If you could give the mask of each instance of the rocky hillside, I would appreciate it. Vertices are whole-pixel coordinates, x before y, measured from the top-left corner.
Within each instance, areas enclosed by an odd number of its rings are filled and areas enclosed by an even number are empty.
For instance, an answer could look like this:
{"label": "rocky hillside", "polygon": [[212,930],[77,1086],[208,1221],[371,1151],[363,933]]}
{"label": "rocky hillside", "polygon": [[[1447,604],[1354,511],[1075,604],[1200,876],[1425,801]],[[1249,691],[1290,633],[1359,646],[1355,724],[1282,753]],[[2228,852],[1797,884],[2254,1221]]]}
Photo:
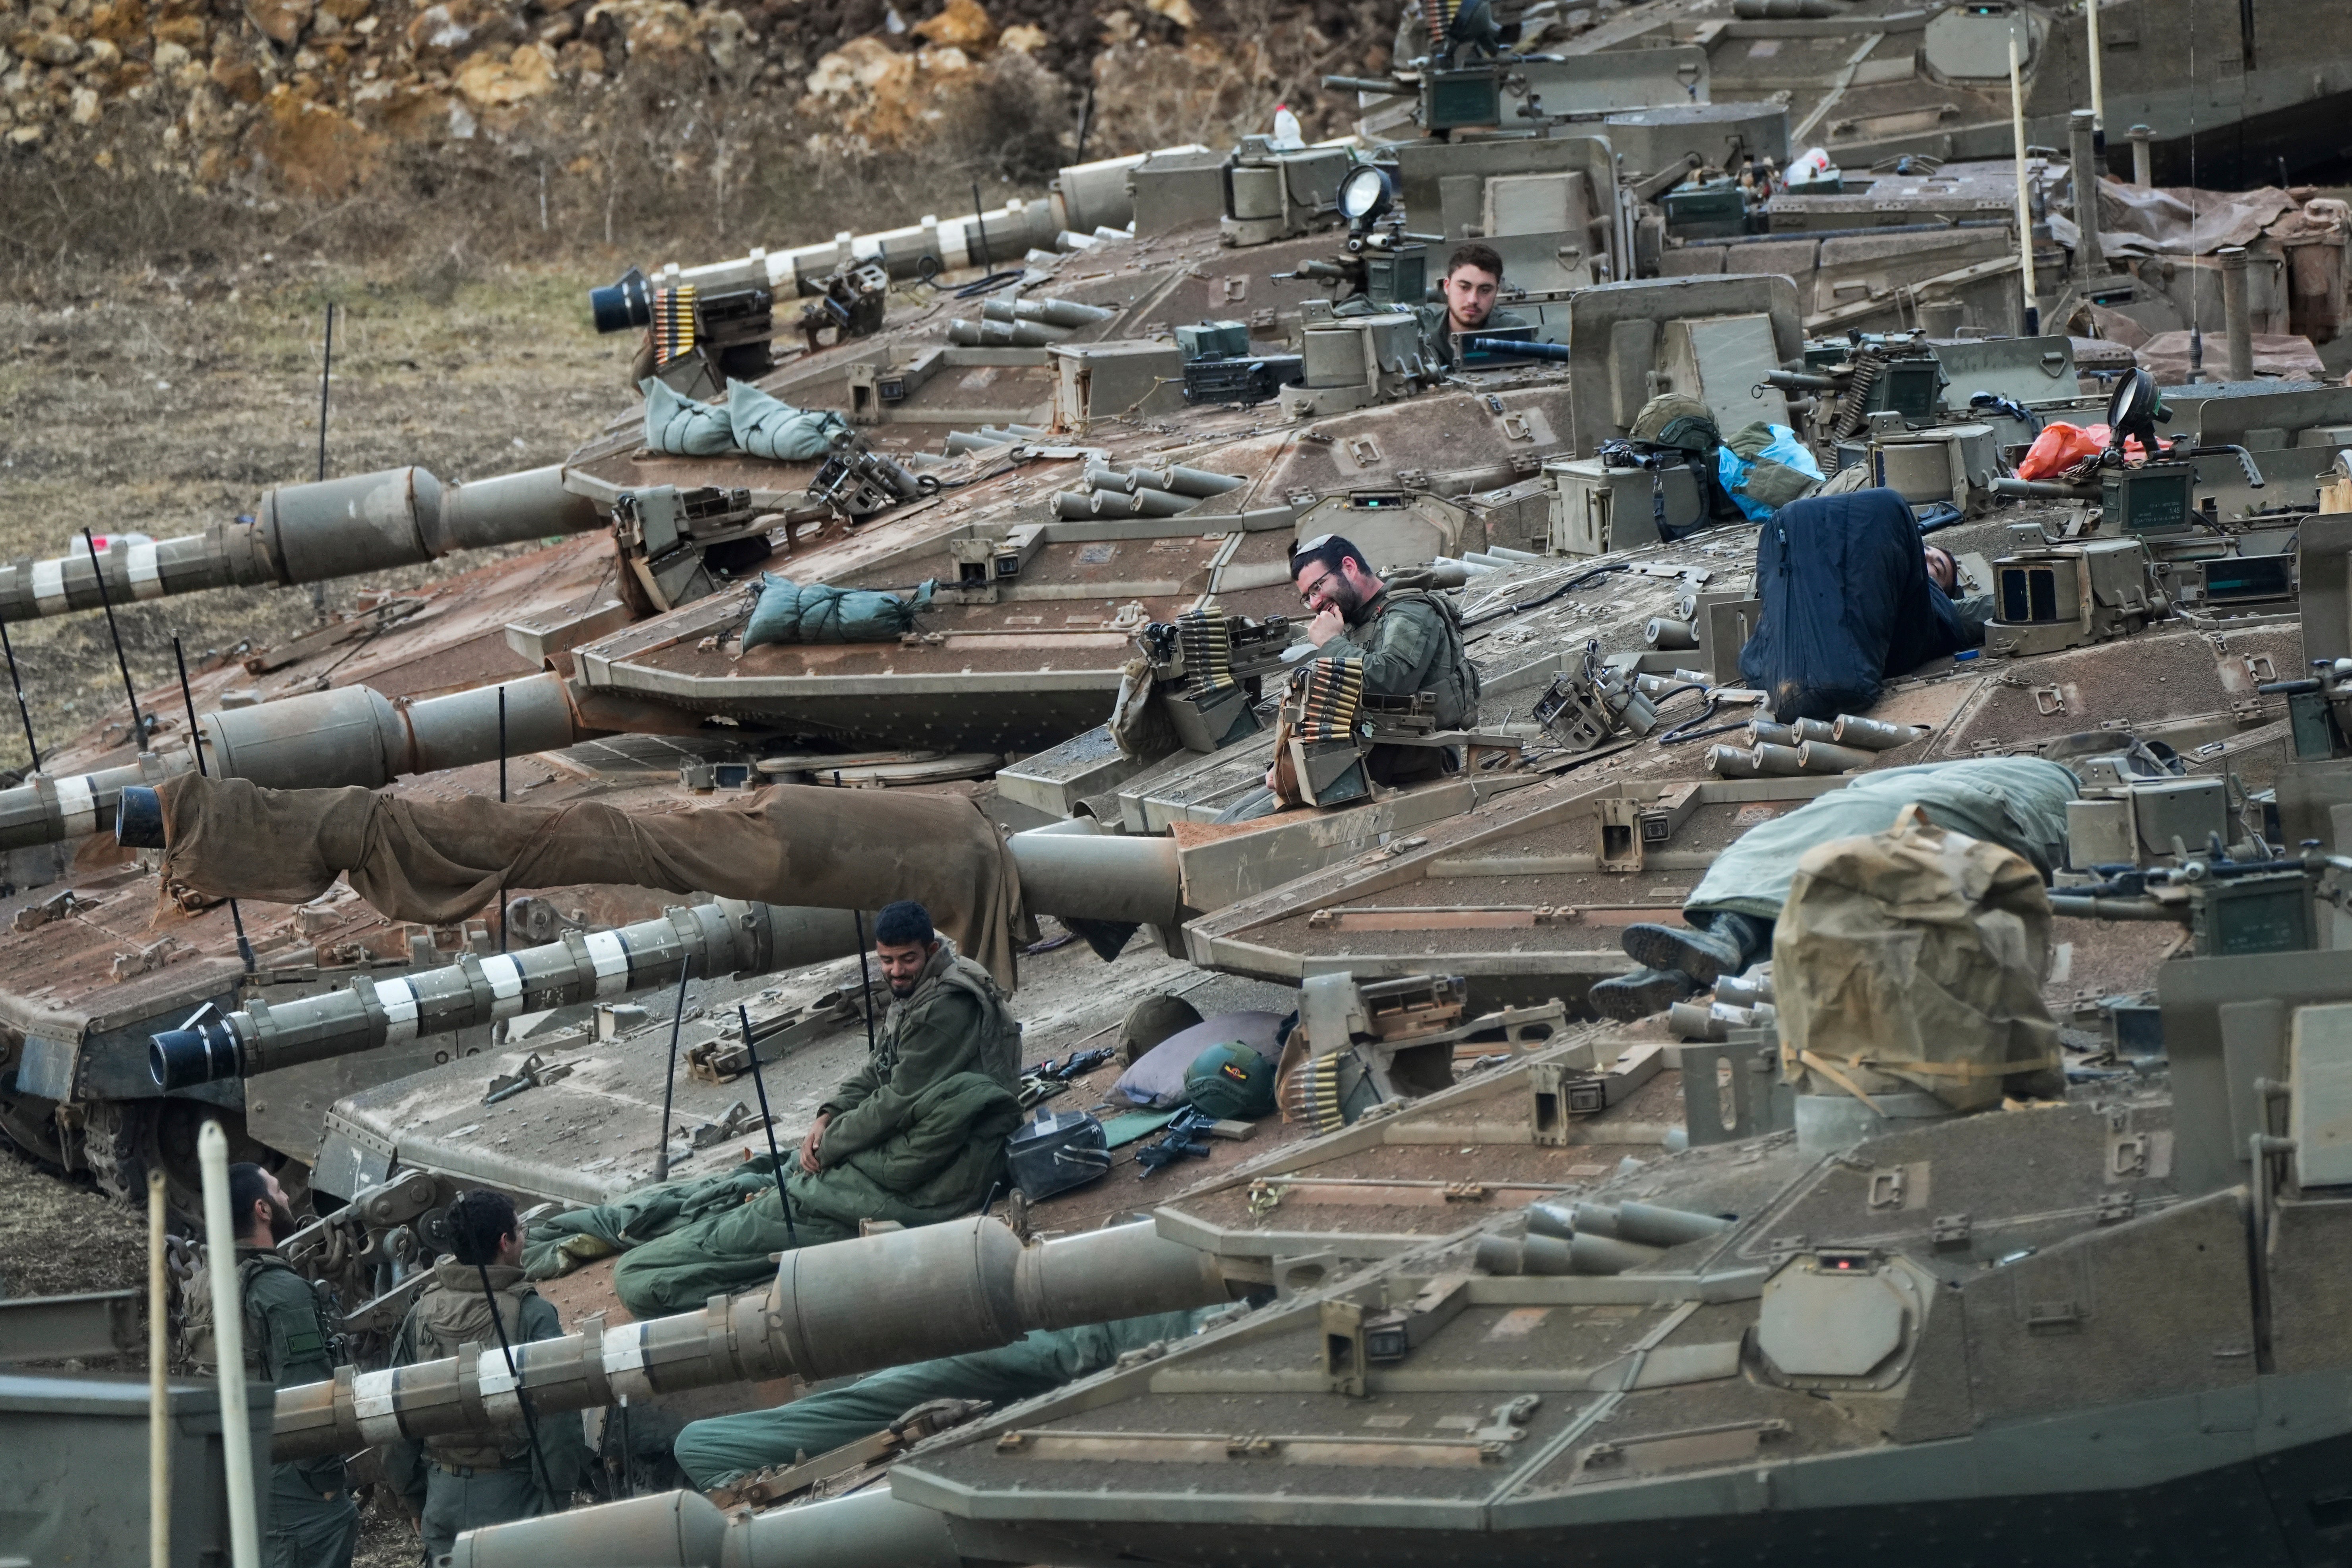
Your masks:
{"label": "rocky hillside", "polygon": [[978,179],[1030,185],[1080,150],[1097,155],[1263,126],[1286,99],[1315,130],[1341,123],[1344,110],[1315,86],[1323,72],[1381,69],[1395,26],[1394,0],[1280,0],[1261,8],[1208,0],[7,0],[0,12],[0,181],[79,221],[131,184],[155,188],[114,221],[123,244],[152,243],[171,201],[153,191],[237,195],[250,213],[303,202],[367,207],[378,243],[474,191],[474,244],[622,244],[646,223],[707,228],[716,243],[749,222],[826,233],[871,208],[938,202]]}

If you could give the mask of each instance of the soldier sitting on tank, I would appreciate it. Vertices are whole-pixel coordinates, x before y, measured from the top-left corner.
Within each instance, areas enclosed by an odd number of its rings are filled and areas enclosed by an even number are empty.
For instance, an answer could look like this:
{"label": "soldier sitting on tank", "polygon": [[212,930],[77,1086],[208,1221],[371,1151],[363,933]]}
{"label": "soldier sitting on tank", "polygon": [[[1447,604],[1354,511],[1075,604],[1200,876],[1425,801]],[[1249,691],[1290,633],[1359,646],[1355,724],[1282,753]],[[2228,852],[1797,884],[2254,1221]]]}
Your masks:
{"label": "soldier sitting on tank", "polygon": [[1456,363],[1454,351],[1457,335],[1528,325],[1527,320],[1510,310],[1495,308],[1504,272],[1503,259],[1492,247],[1475,241],[1458,246],[1452,253],[1440,286],[1444,302],[1412,308],[1421,326],[1423,358],[1433,365],[1451,369]]}
{"label": "soldier sitting on tank", "polygon": [[643,1242],[646,1194],[556,1221],[564,1229],[605,1237],[626,1250],[614,1268],[614,1290],[634,1313],[656,1314],[701,1305],[711,1294],[748,1289],[772,1275],[776,1251],[856,1237],[866,1220],[920,1226],[979,1209],[1004,1176],[1003,1142],[1019,1124],[1020,1027],[985,967],[959,954],[919,903],[901,900],[884,907],[876,919],[874,950],[892,997],[870,1058],[828,1097],[786,1169],[793,1212],[787,1226],[772,1173],[760,1161],[706,1181],[722,1188],[716,1205],[686,1205],[700,1215]]}
{"label": "soldier sitting on tank", "polygon": [[[229,1202],[234,1219],[238,1282],[242,1296],[246,1375],[284,1387],[333,1379],[339,1348],[329,1331],[313,1288],[276,1248],[299,1228],[284,1192],[273,1174],[254,1163],[239,1163],[229,1167]],[[266,1562],[271,1568],[350,1568],[357,1542],[358,1521],[341,1455],[278,1463],[271,1468]],[[215,1307],[207,1289],[208,1274],[197,1272],[179,1341],[183,1358],[201,1370],[215,1370]]]}
{"label": "soldier sitting on tank", "polygon": [[[1292,574],[1302,600],[1313,615],[1306,633],[1323,658],[1362,660],[1366,694],[1387,697],[1431,696],[1436,726],[1443,731],[1461,728],[1475,718],[1480,676],[1466,654],[1462,627],[1451,602],[1425,590],[1391,588],[1372,572],[1359,547],[1339,535],[1327,533],[1297,546],[1291,559]],[[1450,770],[1454,761],[1444,747],[1383,744],[1372,746],[1365,763],[1371,782],[1385,786],[1423,782]],[[1276,787],[1272,769],[1266,784]]]}
{"label": "soldier sitting on tank", "polygon": [[[520,1433],[457,1434],[387,1444],[383,1460],[385,1476],[422,1533],[427,1563],[452,1551],[457,1535],[467,1531],[562,1510],[582,1482],[586,1452],[580,1416],[572,1411],[539,1415]],[[394,1366],[455,1356],[467,1344],[492,1353],[564,1333],[558,1312],[522,1278],[522,1228],[508,1198],[490,1190],[462,1194],[447,1209],[452,1254],[434,1264],[431,1281],[408,1311],[396,1335],[391,1359]]]}

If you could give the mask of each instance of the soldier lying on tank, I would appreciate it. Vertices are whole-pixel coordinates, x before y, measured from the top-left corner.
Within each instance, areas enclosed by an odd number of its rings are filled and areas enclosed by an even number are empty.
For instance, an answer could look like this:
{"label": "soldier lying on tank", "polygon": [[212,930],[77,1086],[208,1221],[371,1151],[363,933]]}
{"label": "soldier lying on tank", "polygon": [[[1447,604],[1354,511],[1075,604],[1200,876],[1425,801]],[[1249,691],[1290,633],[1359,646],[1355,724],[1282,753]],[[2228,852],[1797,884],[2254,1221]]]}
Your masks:
{"label": "soldier lying on tank", "polygon": [[891,1002],[868,1059],[828,1097],[786,1169],[793,1212],[788,1226],[771,1171],[761,1160],[687,1188],[656,1188],[596,1209],[559,1216],[554,1225],[628,1248],[614,1268],[614,1289],[630,1310],[646,1315],[698,1306],[712,1294],[749,1289],[772,1275],[778,1250],[853,1237],[866,1220],[914,1226],[944,1220],[979,1209],[1003,1177],[1003,1142],[1019,1122],[1020,1027],[985,967],[957,953],[919,903],[899,900],[877,915],[874,951],[891,992]]}
{"label": "soldier lying on tank", "polygon": [[[241,1163],[229,1167],[230,1206],[235,1216],[238,1281],[243,1296],[247,1372],[281,1386],[332,1380],[339,1355],[311,1285],[275,1248],[298,1228],[285,1194],[274,1175],[257,1164]],[[264,1558],[269,1568],[350,1568],[357,1541],[358,1520],[340,1455],[275,1464],[270,1469],[269,1526]],[[216,1364],[212,1353],[210,1301],[193,1303],[188,1328],[189,1359],[202,1365]]]}
{"label": "soldier lying on tank", "polygon": [[[562,1510],[580,1485],[586,1450],[578,1413],[555,1412],[535,1415],[521,1434],[454,1434],[386,1445],[383,1461],[386,1478],[421,1531],[427,1563],[451,1551],[462,1531]],[[435,1263],[430,1282],[404,1319],[391,1355],[394,1366],[453,1356],[466,1344],[492,1354],[564,1333],[558,1312],[523,1279],[521,1228],[510,1201],[496,1192],[478,1190],[463,1194],[447,1210],[452,1255]]]}
{"label": "soldier lying on tank", "polygon": [[[1294,551],[1291,566],[1294,582],[1312,617],[1306,634],[1324,659],[1359,659],[1364,666],[1364,692],[1372,696],[1404,697],[1426,693],[1433,699],[1435,724],[1443,730],[1459,729],[1475,718],[1479,674],[1467,657],[1462,629],[1451,602],[1423,589],[1391,589],[1370,568],[1360,547],[1336,534],[1325,534],[1304,542]],[[1384,786],[1422,782],[1451,770],[1453,759],[1445,747],[1374,745],[1365,762],[1371,782]]]}
{"label": "soldier lying on tank", "polygon": [[1496,309],[1496,300],[1503,280],[1504,264],[1500,255],[1490,246],[1472,241],[1457,247],[1451,254],[1440,286],[1444,303],[1413,307],[1423,339],[1423,358],[1432,363],[1451,369],[1454,363],[1454,342],[1457,335],[1528,325],[1525,318],[1511,310]]}
{"label": "soldier lying on tank", "polygon": [[1752,828],[1719,855],[1683,906],[1684,926],[1641,922],[1624,928],[1621,945],[1643,967],[1591,986],[1591,1004],[1606,1018],[1626,1022],[1659,1012],[1771,955],[1775,925],[1802,856],[1822,844],[1888,831],[1905,805],[1917,803],[1935,826],[2007,847],[2030,861],[2046,880],[2065,858],[2066,803],[2079,794],[2074,775],[2057,762],[2028,757],[1960,761],[1865,773],[1843,787]]}

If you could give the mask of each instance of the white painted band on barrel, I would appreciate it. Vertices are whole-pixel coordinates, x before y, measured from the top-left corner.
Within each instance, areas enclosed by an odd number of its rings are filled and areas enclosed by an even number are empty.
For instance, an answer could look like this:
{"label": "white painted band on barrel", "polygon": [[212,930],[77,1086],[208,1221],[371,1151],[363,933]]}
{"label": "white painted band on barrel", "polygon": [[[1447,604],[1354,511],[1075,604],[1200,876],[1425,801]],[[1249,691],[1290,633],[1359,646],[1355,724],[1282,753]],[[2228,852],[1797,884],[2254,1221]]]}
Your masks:
{"label": "white painted band on barrel", "polygon": [[86,774],[58,778],[56,789],[64,830],[67,837],[81,837],[96,831],[96,802],[90,779]]}
{"label": "white painted band on barrel", "polygon": [[131,544],[128,557],[128,576],[133,598],[146,600],[163,596],[163,587],[161,580],[158,556],[159,545],[153,542]]}
{"label": "white painted band on barrel", "polygon": [[64,578],[64,561],[58,557],[33,561],[31,574],[32,594],[37,607],[45,613],[58,611],[68,607]]}
{"label": "white painted band on barrel", "polygon": [[585,948],[593,966],[595,980],[595,996],[604,998],[625,994],[627,988],[628,966],[627,950],[618,933],[611,930],[587,933],[584,942]]}
{"label": "white painted band on barrel", "polygon": [[394,1384],[397,1368],[358,1374],[352,1384],[352,1407],[362,1441],[369,1446],[396,1440],[403,1436],[394,1408]]}
{"label": "white painted band on barrel", "polygon": [[415,1037],[418,1032],[418,1002],[414,989],[405,979],[393,978],[375,982],[375,994],[386,1016],[386,1045],[404,1043]]}
{"label": "white painted band on barrel", "polygon": [[492,1019],[504,1019],[520,1014],[522,1010],[523,982],[520,966],[510,955],[491,955],[482,960],[482,970],[493,991]]}

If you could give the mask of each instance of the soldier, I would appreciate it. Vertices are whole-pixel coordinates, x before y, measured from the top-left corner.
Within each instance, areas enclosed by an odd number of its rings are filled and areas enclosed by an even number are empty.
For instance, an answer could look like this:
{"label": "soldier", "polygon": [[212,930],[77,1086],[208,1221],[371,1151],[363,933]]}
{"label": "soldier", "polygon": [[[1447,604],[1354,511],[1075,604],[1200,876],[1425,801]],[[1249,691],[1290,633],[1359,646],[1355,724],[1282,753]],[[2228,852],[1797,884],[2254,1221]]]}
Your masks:
{"label": "soldier", "polygon": [[[1326,534],[1297,546],[1291,558],[1292,574],[1302,600],[1313,615],[1306,634],[1325,659],[1357,658],[1364,664],[1364,689],[1369,695],[1394,697],[1431,694],[1437,728],[1456,729],[1475,719],[1479,674],[1467,657],[1462,627],[1450,602],[1423,590],[1391,588],[1371,571],[1360,549],[1341,536]],[[1450,760],[1443,748],[1374,745],[1365,762],[1371,782],[1384,785],[1418,782],[1447,771]]]}
{"label": "soldier", "polygon": [[[332,1380],[336,1363],[335,1348],[312,1288],[275,1248],[298,1228],[285,1194],[274,1176],[256,1163],[241,1163],[229,1167],[230,1203],[235,1220],[238,1281],[243,1299],[247,1372],[282,1387]],[[358,1519],[340,1455],[278,1464],[271,1468],[267,1560],[272,1568],[350,1568],[357,1541]],[[184,1336],[190,1360],[200,1365],[216,1365],[212,1339],[212,1302],[205,1296],[192,1301]]]}
{"label": "soldier", "polygon": [[1451,253],[1441,286],[1444,303],[1414,307],[1422,330],[1424,358],[1433,364],[1450,368],[1455,363],[1454,343],[1458,335],[1528,325],[1525,319],[1510,310],[1496,310],[1494,305],[1505,273],[1502,258],[1492,247],[1475,241],[1459,246]]}
{"label": "soldier", "polygon": [[[561,1510],[579,1483],[585,1450],[579,1415],[564,1411],[539,1416],[520,1435],[467,1434],[387,1444],[384,1474],[421,1530],[427,1563],[453,1550],[457,1535],[466,1531]],[[403,1321],[391,1354],[394,1366],[455,1356],[465,1344],[487,1352],[563,1334],[558,1312],[522,1278],[522,1233],[510,1201],[496,1192],[476,1190],[461,1195],[447,1210],[452,1255],[435,1263],[432,1280]]]}

